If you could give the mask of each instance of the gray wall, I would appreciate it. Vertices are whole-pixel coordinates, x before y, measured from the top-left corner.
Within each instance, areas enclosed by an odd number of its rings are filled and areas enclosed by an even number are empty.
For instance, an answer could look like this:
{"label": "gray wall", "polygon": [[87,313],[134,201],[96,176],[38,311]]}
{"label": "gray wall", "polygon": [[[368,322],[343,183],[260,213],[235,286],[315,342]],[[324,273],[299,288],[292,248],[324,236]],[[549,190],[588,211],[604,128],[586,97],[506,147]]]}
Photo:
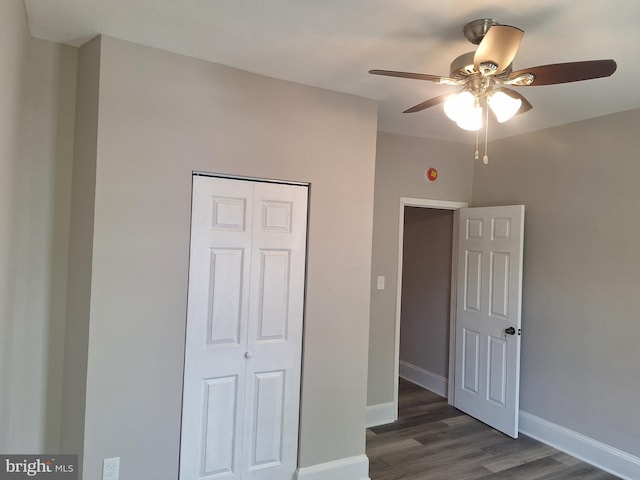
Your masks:
{"label": "gray wall", "polygon": [[[405,197],[462,202],[470,202],[473,165],[473,146],[380,132],[378,136],[376,157],[372,273],[374,279],[379,275],[386,276],[386,287],[383,291],[376,290],[376,284],[372,281],[368,387],[368,405],[372,406],[392,402],[394,389],[395,323],[399,220],[400,198]],[[427,183],[424,177],[425,171],[430,167],[437,167],[440,176],[436,182]]]}
{"label": "gray wall", "polygon": [[103,457],[121,456],[121,478],[173,479],[177,477],[187,284],[191,174],[192,170],[311,182],[311,191],[300,436],[300,466],[307,466],[364,454],[374,168],[376,140],[376,105],[373,101],[275,80],[105,37],[101,38],[97,135],[93,234],[85,421],[84,426],[84,479],[99,479]]}
{"label": "gray wall", "polygon": [[62,363],[66,313],[65,308],[70,190],[74,117],[76,49],[29,38],[23,1],[7,0],[0,3],[0,174],[0,386],[0,452],[35,453],[59,451],[62,393]]}
{"label": "gray wall", "polygon": [[12,386],[8,389],[2,388],[0,395],[0,451],[9,451],[12,434],[11,420],[12,416],[11,407],[14,388],[22,390],[13,376],[13,346],[12,337],[17,326],[14,279],[21,259],[17,257],[16,252],[18,242],[16,225],[18,221],[19,197],[20,193],[17,185],[22,147],[19,134],[22,125],[21,104],[23,99],[22,88],[25,76],[29,40],[26,25],[26,17],[23,6],[19,0],[0,3],[0,29],[2,36],[0,43],[0,87],[0,226],[0,306],[0,384]]}
{"label": "gray wall", "polygon": [[524,273],[523,283],[521,408],[525,411],[640,457],[640,417],[637,410],[640,388],[638,372],[640,257],[637,253],[640,237],[638,187],[640,180],[639,137],[640,110],[634,110],[491,143],[491,162],[488,166],[476,165],[473,186],[473,205],[522,204],[526,205]]}
{"label": "gray wall", "polygon": [[448,374],[449,328],[450,317],[451,287],[453,211],[413,207],[405,207],[404,223],[402,286],[400,338],[400,360],[409,363],[429,372],[446,378]]}

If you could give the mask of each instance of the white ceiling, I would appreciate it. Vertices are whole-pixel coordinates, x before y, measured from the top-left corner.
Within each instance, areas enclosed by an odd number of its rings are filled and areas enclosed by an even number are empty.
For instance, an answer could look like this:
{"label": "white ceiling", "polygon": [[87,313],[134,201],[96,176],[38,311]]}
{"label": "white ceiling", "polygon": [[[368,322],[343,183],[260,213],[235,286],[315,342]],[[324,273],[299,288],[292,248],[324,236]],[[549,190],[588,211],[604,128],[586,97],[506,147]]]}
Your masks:
{"label": "white ceiling", "polygon": [[390,132],[471,143],[475,142],[475,133],[462,131],[444,115],[441,106],[410,114],[401,114],[403,110],[436,95],[456,91],[456,87],[437,85],[430,82],[370,75],[367,71],[373,68],[448,75],[451,59],[476,48],[463,37],[462,28],[467,22],[480,18],[493,18],[500,23],[520,27],[525,33],[513,70],[532,66],[573,61],[614,58],[619,66],[613,77],[561,85],[519,88],[535,108],[502,125],[491,125],[490,138],[494,139],[640,107],[640,98],[636,84],[640,76],[640,63],[636,59],[640,43],[640,2],[636,0],[555,0],[518,1],[506,0],[382,0],[25,0],[30,30],[34,37],[77,46],[99,33],[281,79],[375,99],[379,102],[379,129]]}

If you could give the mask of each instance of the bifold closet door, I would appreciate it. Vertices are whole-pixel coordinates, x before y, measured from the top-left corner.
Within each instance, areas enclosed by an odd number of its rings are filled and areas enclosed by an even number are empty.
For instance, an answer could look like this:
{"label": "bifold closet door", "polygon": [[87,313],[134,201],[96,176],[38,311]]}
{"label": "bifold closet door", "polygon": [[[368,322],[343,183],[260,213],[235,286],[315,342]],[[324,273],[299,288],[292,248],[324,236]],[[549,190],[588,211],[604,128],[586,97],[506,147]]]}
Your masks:
{"label": "bifold closet door", "polygon": [[180,480],[210,479],[277,480],[290,479],[296,470],[298,426],[308,187],[304,186],[202,176],[194,176],[193,190],[190,262],[180,464]]}

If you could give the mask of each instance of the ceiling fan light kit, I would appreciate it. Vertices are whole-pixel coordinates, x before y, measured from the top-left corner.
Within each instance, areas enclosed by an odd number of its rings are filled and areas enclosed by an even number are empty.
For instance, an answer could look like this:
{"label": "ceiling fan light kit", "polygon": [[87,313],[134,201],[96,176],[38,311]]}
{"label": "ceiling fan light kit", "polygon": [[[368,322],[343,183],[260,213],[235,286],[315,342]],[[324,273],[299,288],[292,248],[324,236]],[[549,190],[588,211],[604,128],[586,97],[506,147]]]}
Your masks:
{"label": "ceiling fan light kit", "polygon": [[[448,97],[444,104],[444,108],[445,114],[461,128],[472,131],[478,130],[482,128],[482,119],[483,107],[480,96],[475,95],[469,91],[465,90],[457,94],[453,94]],[[504,123],[515,115],[520,109],[523,101],[519,98],[514,98],[499,90],[491,90],[486,97],[486,103],[494,114],[499,123]]]}
{"label": "ceiling fan light kit", "polygon": [[[414,113],[442,103],[447,116],[458,124],[460,128],[476,132],[485,126],[485,154],[483,158],[484,163],[488,162],[487,147],[489,110],[493,113],[499,123],[504,123],[515,115],[524,113],[533,107],[519,92],[505,86],[522,87],[558,84],[607,77],[613,74],[618,66],[613,59],[575,62],[545,65],[513,71],[512,63],[518,51],[524,32],[519,28],[500,24],[493,19],[478,19],[466,24],[463,29],[464,36],[472,43],[479,46],[475,51],[464,53],[451,62],[449,77],[427,74],[382,70],[369,70],[371,74],[430,81],[439,84],[462,87],[462,91],[451,95],[443,95],[427,100],[404,111],[403,113]],[[478,154],[476,144],[476,159]]]}
{"label": "ceiling fan light kit", "polygon": [[[482,120],[482,108],[477,97],[467,90],[463,92],[451,95],[444,103],[444,111],[447,116],[465,130],[477,130],[481,128]],[[463,123],[466,119],[469,123]]]}
{"label": "ceiling fan light kit", "polygon": [[489,94],[487,99],[489,106],[495,115],[498,122],[503,123],[513,117],[520,109],[522,105],[522,99],[512,97],[505,93],[499,90],[492,90]]}

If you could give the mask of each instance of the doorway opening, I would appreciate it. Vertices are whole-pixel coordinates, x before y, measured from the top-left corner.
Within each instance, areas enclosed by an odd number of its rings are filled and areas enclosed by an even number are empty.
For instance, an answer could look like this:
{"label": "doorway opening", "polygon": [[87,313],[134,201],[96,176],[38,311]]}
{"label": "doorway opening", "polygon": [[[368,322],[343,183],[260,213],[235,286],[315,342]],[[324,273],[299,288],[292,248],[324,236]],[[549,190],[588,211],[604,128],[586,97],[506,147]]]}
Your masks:
{"label": "doorway opening", "polygon": [[[467,203],[401,197],[400,201],[397,284],[395,330],[395,344],[394,409],[397,414],[398,406],[398,388],[400,376],[448,398],[450,404],[453,398],[452,385],[454,353],[453,338],[449,338],[455,308],[456,284],[452,279],[452,272],[456,262],[456,251],[453,247],[453,241],[457,236],[457,223],[454,219],[456,210],[467,207]],[[432,272],[436,269],[442,273],[440,277]]]}

